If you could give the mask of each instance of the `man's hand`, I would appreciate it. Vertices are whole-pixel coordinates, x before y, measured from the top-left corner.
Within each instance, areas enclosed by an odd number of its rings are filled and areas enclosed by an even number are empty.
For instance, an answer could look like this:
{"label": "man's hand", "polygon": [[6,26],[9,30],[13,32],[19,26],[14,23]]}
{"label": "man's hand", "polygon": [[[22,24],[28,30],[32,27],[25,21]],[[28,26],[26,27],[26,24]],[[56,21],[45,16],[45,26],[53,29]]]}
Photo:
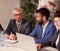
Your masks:
{"label": "man's hand", "polygon": [[8,37],[10,38],[8,39],[15,40],[17,39],[16,35],[12,34]]}
{"label": "man's hand", "polygon": [[5,39],[9,39],[9,35],[7,34],[3,35],[5,36]]}
{"label": "man's hand", "polygon": [[41,44],[36,44],[37,51],[38,50],[41,48]]}

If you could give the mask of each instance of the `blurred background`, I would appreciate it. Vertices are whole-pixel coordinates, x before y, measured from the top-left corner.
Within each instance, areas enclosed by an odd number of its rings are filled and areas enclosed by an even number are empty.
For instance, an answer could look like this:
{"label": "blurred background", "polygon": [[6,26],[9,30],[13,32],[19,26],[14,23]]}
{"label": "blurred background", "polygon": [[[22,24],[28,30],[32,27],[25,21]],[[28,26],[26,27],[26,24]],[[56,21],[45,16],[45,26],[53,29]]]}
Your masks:
{"label": "blurred background", "polygon": [[[0,0],[0,24],[2,24],[2,26],[5,30],[7,26],[7,25],[9,21],[9,20],[13,18],[12,12],[14,8],[17,8],[15,7],[20,8],[21,7],[22,8],[24,12],[24,16],[27,20],[32,21],[33,25],[32,24],[33,28],[35,23],[34,15],[33,15],[36,9],[38,4],[38,0]],[[60,8],[60,0],[56,0],[54,1],[57,6],[57,10],[59,10]]]}

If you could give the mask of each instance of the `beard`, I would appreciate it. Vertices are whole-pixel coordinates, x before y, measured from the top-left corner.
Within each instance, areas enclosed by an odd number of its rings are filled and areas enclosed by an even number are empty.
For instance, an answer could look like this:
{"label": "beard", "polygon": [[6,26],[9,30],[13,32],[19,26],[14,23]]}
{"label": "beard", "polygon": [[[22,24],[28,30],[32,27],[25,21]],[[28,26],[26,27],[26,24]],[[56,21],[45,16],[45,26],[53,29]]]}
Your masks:
{"label": "beard", "polygon": [[41,25],[45,22],[41,20],[39,23]]}

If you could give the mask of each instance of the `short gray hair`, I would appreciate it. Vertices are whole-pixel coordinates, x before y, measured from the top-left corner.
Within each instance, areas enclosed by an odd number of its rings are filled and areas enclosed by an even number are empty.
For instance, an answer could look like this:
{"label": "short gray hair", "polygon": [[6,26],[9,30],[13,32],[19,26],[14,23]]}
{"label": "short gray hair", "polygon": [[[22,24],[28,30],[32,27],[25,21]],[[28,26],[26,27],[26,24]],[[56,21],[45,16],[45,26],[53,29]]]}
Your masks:
{"label": "short gray hair", "polygon": [[14,14],[14,11],[20,11],[23,15],[23,11],[22,8],[15,8],[13,11]]}

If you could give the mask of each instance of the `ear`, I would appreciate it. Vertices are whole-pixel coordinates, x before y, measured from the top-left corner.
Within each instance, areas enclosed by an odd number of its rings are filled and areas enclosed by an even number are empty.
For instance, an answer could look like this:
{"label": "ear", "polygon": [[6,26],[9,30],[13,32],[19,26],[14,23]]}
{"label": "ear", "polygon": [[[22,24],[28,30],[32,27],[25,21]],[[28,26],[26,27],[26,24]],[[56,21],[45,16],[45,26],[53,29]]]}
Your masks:
{"label": "ear", "polygon": [[42,20],[45,21],[46,19],[45,15],[44,17],[43,15]]}

